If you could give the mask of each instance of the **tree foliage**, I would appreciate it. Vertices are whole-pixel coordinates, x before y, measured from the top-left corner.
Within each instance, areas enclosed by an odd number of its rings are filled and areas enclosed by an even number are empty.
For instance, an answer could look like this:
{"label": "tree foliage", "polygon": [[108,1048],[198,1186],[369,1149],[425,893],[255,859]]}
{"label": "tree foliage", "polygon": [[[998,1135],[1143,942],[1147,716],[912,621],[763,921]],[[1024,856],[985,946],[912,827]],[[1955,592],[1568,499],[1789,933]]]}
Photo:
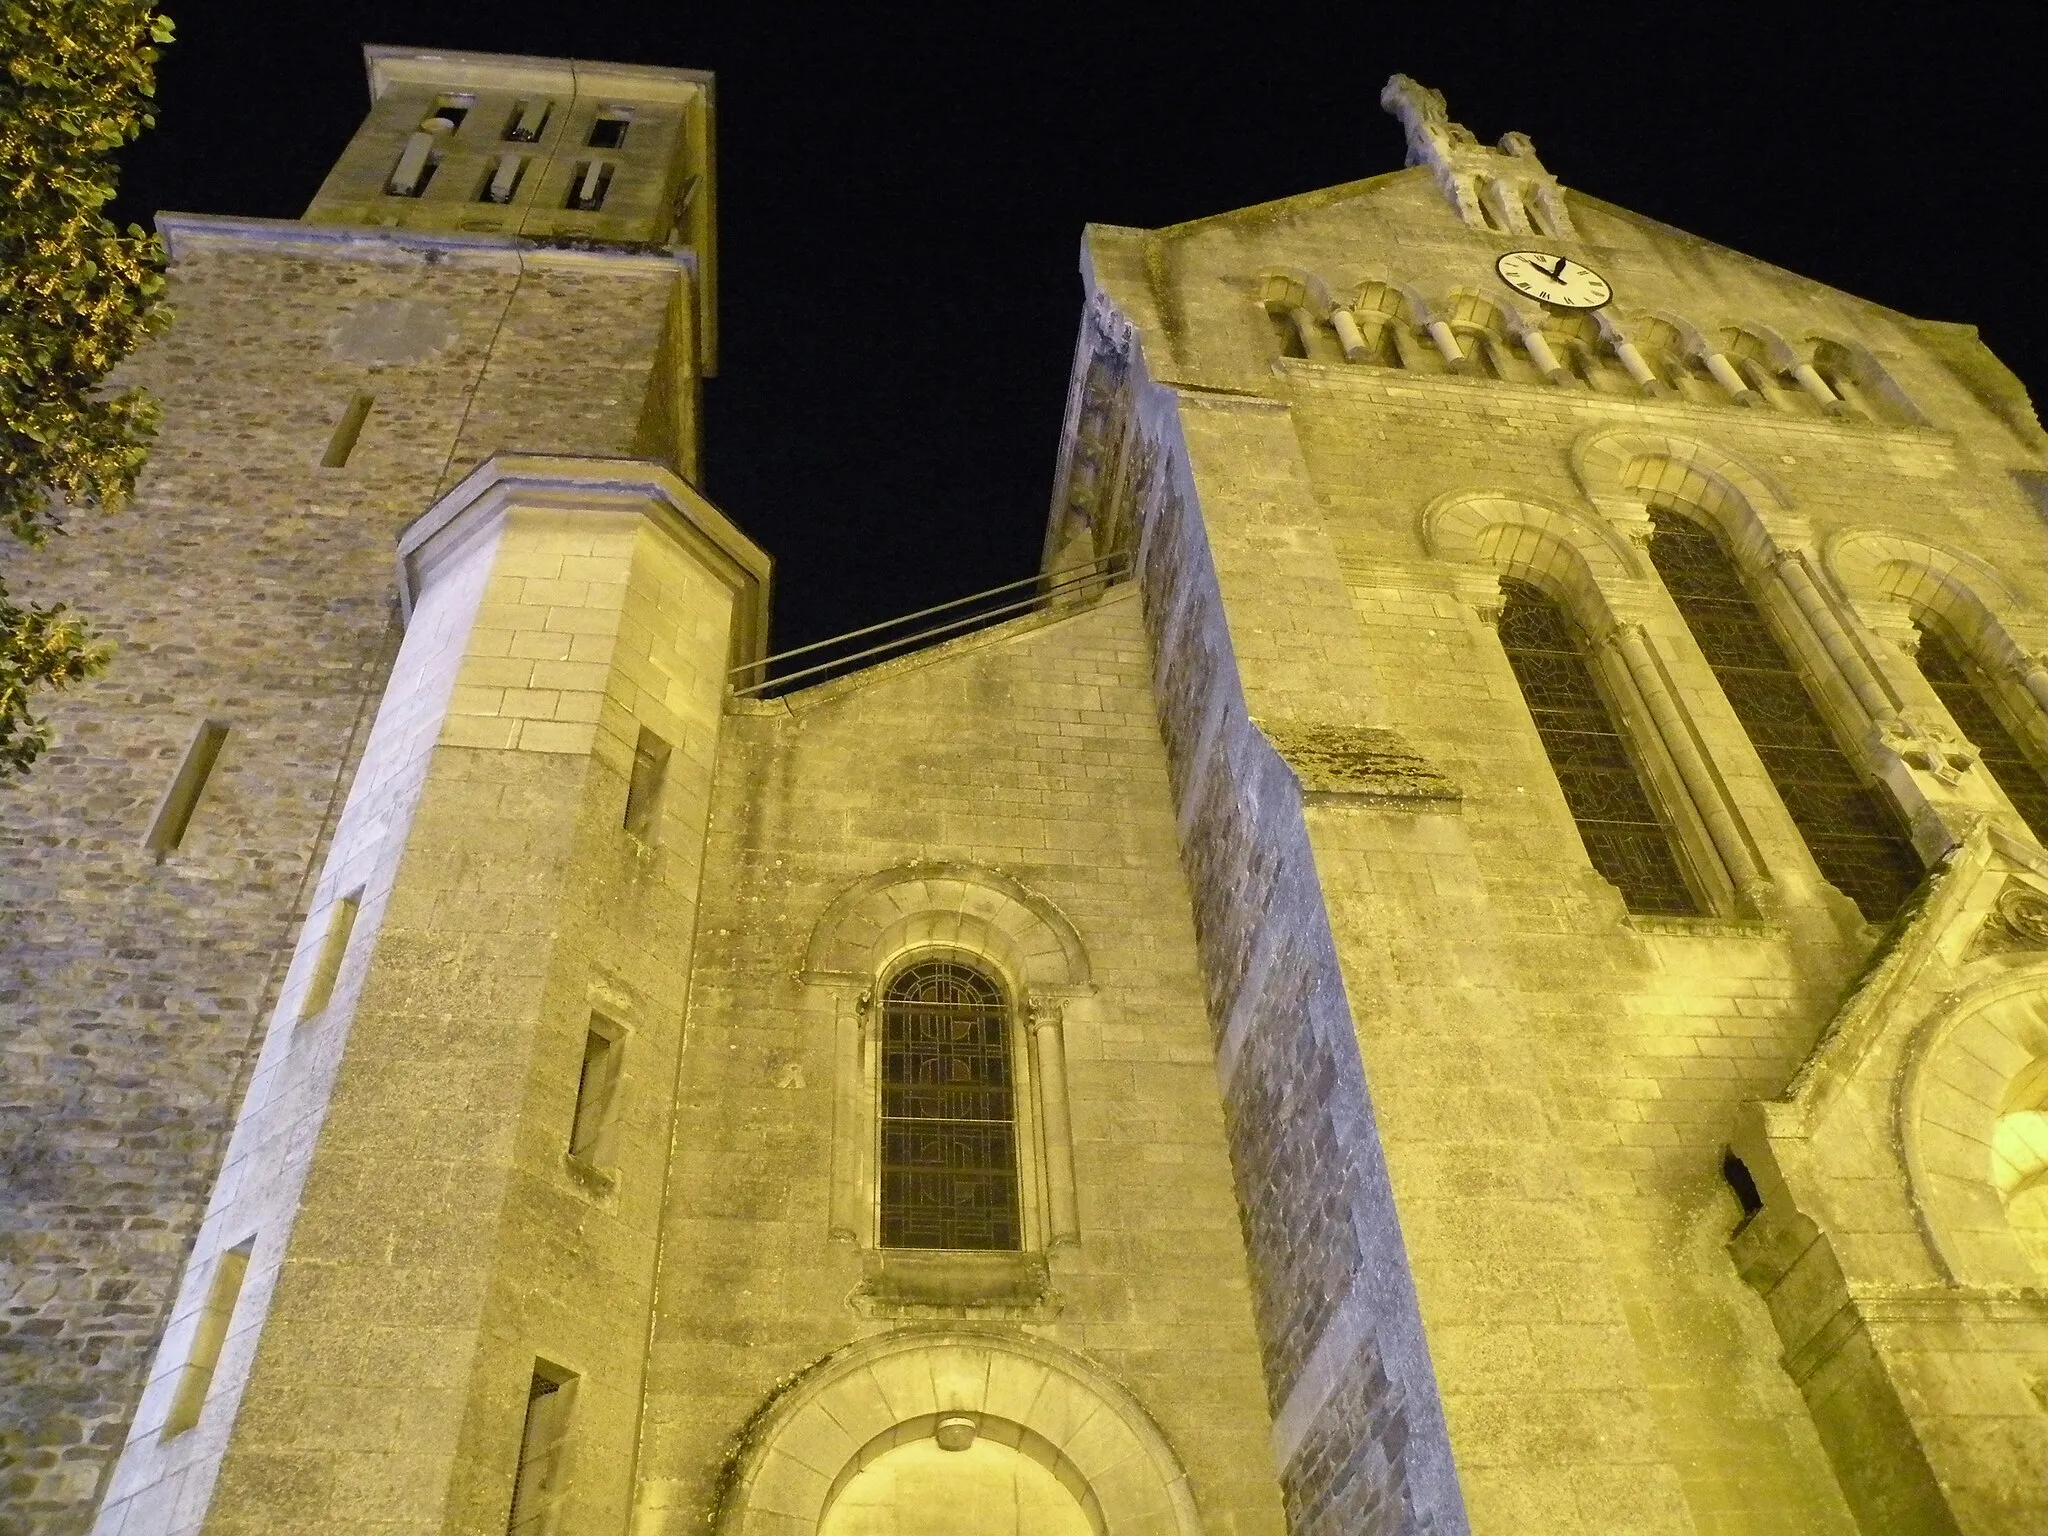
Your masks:
{"label": "tree foliage", "polygon": [[[116,507],[131,496],[158,421],[158,405],[137,389],[111,394],[102,387],[109,372],[143,339],[167,325],[161,242],[134,226],[119,231],[102,212],[116,186],[115,152],[151,125],[157,45],[171,40],[171,22],[154,11],[154,0],[0,0],[0,384],[0,522],[18,542],[36,547],[62,528],[66,510]],[[30,708],[37,691],[67,686],[104,668],[111,654],[65,606],[15,602],[0,585],[0,779],[25,772],[50,738]]]}

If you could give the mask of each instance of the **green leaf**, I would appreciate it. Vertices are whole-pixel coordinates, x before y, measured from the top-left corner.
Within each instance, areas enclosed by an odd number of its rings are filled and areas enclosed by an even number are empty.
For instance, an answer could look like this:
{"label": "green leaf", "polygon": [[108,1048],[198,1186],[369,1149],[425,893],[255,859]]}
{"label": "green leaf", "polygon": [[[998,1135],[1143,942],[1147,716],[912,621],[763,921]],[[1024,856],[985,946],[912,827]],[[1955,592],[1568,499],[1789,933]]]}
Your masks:
{"label": "green leaf", "polygon": [[[153,123],[155,46],[173,40],[173,25],[147,0],[3,0],[0,11],[0,359],[0,524],[32,547],[62,528],[65,512],[117,505],[132,494],[160,414],[156,404],[133,390],[108,398],[102,392],[107,375],[139,343],[168,325],[161,242],[134,226],[121,233],[100,212],[116,190],[115,152]],[[74,684],[104,668],[110,655],[65,608],[17,607],[0,588],[0,779],[25,772],[51,738],[30,707],[37,692]]]}

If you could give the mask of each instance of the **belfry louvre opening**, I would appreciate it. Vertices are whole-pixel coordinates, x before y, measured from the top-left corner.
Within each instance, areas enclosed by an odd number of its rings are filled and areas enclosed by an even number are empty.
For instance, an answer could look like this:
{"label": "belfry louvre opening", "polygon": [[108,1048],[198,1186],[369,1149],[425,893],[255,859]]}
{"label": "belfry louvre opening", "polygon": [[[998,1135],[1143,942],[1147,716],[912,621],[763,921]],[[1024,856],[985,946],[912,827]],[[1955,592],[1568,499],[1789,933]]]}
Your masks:
{"label": "belfry louvre opening", "polygon": [[882,1008],[880,1092],[880,1242],[886,1248],[1013,1250],[1021,1247],[1015,1096],[1008,1004],[998,983],[974,967],[952,961],[926,961],[901,970],[886,986]]}

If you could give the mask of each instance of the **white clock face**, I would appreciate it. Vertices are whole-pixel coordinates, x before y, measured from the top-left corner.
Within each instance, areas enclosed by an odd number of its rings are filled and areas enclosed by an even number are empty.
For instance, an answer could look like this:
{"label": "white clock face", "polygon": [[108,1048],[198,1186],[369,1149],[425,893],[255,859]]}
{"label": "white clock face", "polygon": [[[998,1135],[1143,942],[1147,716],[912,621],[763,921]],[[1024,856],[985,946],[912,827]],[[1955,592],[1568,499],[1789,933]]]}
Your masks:
{"label": "white clock face", "polygon": [[1513,251],[1499,257],[1496,268],[1503,281],[1518,291],[1544,303],[1571,309],[1595,309],[1612,299],[1612,288],[1598,272],[1568,258],[1535,251]]}

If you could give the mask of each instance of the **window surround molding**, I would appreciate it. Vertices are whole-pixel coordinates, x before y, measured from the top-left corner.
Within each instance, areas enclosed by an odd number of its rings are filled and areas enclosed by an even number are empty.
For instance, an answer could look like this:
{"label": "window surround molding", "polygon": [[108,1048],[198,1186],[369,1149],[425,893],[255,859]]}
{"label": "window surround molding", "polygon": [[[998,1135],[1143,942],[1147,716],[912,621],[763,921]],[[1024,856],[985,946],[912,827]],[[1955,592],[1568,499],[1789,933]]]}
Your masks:
{"label": "window surround molding", "polygon": [[[1527,493],[1499,490],[1452,492],[1432,502],[1422,518],[1423,543],[1436,558],[1473,568],[1457,589],[1479,622],[1490,629],[1499,619],[1503,575],[1528,582],[1556,601],[1588,641],[1588,661],[1641,761],[1652,794],[1669,821],[1681,862],[1698,888],[1703,913],[1718,917],[1759,918],[1771,911],[1770,880],[1755,841],[1680,700],[1685,697],[1669,672],[1670,627],[1680,621],[1659,611],[1646,557],[1617,531]],[[1503,674],[1510,669],[1503,651],[1497,658]]]}
{"label": "window surround molding", "polygon": [[[830,1239],[879,1256],[879,996],[888,979],[916,960],[952,958],[986,969],[1003,989],[1012,1011],[1023,1254],[1043,1266],[1044,1254],[1080,1240],[1065,1043],[1068,1016],[1093,1009],[1095,993],[1089,957],[1074,927],[1050,900],[995,870],[961,862],[919,862],[878,871],[839,894],[815,922],[799,977],[805,988],[804,1010],[814,1030],[834,1042],[834,1113],[830,1213]],[[915,1268],[919,1250],[886,1250]]]}
{"label": "window surround molding", "polygon": [[2048,760],[2048,660],[2042,653],[2048,629],[1992,566],[1980,559],[1888,528],[1843,529],[1827,541],[1825,565],[1860,621],[1890,655],[1908,696],[1898,747],[1914,765],[1936,774],[1982,810],[1996,812],[2016,835],[2032,837],[1987,772],[1970,773],[1978,755],[1918,668],[1918,621],[1930,622],[1964,652],[1996,695],[1995,704],[2008,729],[2042,760]]}
{"label": "window surround molding", "polygon": [[[1900,659],[1886,655],[1878,637],[1856,612],[1823,559],[1810,522],[1794,510],[1788,494],[1764,473],[1700,439],[1628,427],[1601,427],[1584,434],[1572,448],[1572,468],[1585,496],[1607,523],[1647,555],[1653,504],[1689,518],[1719,536],[1787,654],[1813,683],[1817,704],[1844,750],[1868,774],[1886,785],[1905,820],[1919,855],[1931,867],[1956,846],[1980,813],[1956,782],[1962,771],[1925,727],[1927,713],[1908,710],[1908,701],[1919,697]],[[1658,582],[1659,607],[1677,610]],[[1688,635],[1684,652],[1705,667]]]}

